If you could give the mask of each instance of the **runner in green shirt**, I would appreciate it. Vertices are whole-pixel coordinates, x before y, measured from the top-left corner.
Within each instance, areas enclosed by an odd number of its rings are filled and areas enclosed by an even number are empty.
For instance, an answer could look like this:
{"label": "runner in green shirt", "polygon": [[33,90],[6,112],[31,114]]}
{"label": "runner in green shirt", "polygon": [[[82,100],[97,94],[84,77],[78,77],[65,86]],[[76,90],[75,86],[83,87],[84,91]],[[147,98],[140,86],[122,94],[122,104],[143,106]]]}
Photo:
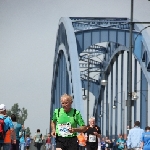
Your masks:
{"label": "runner in green shirt", "polygon": [[51,123],[51,127],[52,131],[51,134],[52,136],[56,136],[56,150],[77,150],[78,143],[77,142],[77,132],[82,132],[86,131],[86,127],[81,115],[79,111],[75,109],[71,108],[72,101],[72,97],[70,95],[64,94],[61,98],[61,102],[62,108],[58,109],[55,109],[53,115]]}

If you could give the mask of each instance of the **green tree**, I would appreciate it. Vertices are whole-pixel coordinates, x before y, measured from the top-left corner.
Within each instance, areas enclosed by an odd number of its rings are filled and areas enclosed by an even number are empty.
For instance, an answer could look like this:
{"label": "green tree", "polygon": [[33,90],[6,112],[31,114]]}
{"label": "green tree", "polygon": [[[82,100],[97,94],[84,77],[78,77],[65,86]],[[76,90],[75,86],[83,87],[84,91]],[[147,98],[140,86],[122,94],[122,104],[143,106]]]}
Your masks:
{"label": "green tree", "polygon": [[23,107],[20,111],[20,116],[18,120],[19,123],[24,124],[24,122],[27,118],[28,113],[27,115],[27,109],[26,109]]}
{"label": "green tree", "polygon": [[15,114],[17,119],[17,122],[21,124],[24,124],[25,120],[26,120],[28,115],[27,111],[28,110],[23,107],[22,109],[19,108],[19,104],[17,103],[15,103],[11,108],[10,110],[7,110],[7,115],[10,116],[12,115],[10,114]]}
{"label": "green tree", "polygon": [[26,129],[26,135],[30,135],[29,136],[31,135],[30,128],[28,126]]}

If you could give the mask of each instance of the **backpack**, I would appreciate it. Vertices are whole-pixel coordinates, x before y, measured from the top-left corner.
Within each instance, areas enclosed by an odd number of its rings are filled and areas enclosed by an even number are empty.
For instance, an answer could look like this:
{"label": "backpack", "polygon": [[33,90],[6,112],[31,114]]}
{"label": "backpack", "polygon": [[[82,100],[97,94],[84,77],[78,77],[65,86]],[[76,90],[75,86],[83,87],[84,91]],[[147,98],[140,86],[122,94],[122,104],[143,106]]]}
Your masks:
{"label": "backpack", "polygon": [[[76,122],[75,116],[76,114],[76,109],[74,109],[73,118],[74,116],[74,121]],[[58,108],[58,119],[59,117],[60,109],[62,108]]]}
{"label": "backpack", "polygon": [[25,143],[25,130],[21,129],[19,132],[19,134],[20,140],[19,138],[20,143]]}
{"label": "backpack", "polygon": [[5,134],[4,129],[4,118],[0,118],[0,140],[4,140],[4,132]]}
{"label": "backpack", "polygon": [[42,134],[40,133],[36,133],[35,137],[35,139],[36,137],[35,142],[40,143],[42,143]]}
{"label": "backpack", "polygon": [[31,141],[29,137],[27,137],[26,140],[26,146],[30,146]]}

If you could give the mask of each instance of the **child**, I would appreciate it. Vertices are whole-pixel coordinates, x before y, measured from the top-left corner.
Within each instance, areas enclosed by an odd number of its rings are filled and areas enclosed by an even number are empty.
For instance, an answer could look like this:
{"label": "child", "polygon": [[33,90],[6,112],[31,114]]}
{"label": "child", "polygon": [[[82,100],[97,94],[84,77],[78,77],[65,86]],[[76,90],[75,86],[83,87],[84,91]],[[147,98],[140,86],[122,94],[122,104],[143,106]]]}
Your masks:
{"label": "child", "polygon": [[46,150],[50,150],[51,146],[51,140],[50,133],[48,133],[46,140]]}
{"label": "child", "polygon": [[26,150],[29,150],[31,142],[31,140],[29,136],[30,135],[27,135],[26,140]]}

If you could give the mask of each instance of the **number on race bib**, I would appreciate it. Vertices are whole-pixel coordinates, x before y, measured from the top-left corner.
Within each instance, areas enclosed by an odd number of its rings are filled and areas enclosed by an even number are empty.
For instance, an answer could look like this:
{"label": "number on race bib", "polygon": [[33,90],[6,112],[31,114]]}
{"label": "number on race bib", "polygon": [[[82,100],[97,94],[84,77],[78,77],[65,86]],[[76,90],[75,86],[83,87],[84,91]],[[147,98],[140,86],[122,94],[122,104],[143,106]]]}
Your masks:
{"label": "number on race bib", "polygon": [[89,142],[96,142],[96,136],[94,135],[89,135]]}

